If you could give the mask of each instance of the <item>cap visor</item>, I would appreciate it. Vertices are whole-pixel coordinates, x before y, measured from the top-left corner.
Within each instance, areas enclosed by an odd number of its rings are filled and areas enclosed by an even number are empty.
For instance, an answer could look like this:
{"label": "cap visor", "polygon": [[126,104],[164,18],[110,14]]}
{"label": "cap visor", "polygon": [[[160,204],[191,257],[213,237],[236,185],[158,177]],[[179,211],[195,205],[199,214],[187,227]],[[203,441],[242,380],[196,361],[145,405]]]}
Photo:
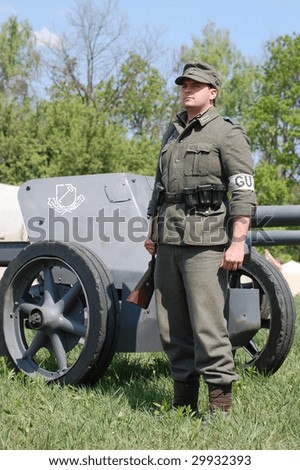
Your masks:
{"label": "cap visor", "polygon": [[177,77],[175,80],[175,84],[180,85],[182,85],[184,79],[191,79],[198,82],[202,83],[206,83],[209,84],[210,82],[208,79],[202,76],[194,74],[185,74],[185,75]]}

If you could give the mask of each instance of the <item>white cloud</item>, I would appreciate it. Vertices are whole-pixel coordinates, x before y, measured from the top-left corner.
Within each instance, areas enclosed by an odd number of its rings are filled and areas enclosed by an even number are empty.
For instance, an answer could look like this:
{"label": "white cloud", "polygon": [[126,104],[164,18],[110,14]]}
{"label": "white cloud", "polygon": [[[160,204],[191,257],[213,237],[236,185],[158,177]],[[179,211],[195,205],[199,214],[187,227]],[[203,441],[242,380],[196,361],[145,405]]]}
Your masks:
{"label": "white cloud", "polygon": [[39,31],[35,31],[34,34],[36,38],[38,47],[39,46],[44,46],[46,45],[54,47],[59,47],[60,43],[60,39],[59,36],[54,33],[52,33],[46,28],[44,28]]}

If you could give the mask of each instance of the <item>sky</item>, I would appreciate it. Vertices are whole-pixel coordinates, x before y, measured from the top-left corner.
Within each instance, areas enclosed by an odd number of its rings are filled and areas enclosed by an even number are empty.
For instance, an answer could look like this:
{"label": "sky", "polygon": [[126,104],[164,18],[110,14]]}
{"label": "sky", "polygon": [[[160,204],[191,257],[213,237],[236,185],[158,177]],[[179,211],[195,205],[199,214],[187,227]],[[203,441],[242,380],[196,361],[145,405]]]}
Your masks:
{"label": "sky", "polygon": [[[132,33],[136,34],[142,33],[146,26],[153,31],[163,32],[160,41],[163,47],[169,50],[179,51],[181,44],[192,46],[192,36],[201,37],[203,27],[210,21],[214,22],[218,29],[227,29],[230,34],[230,39],[245,56],[258,59],[263,56],[263,49],[266,42],[279,36],[285,34],[299,33],[300,25],[300,4],[299,0],[183,0],[117,0],[121,12],[127,14],[128,20]],[[66,12],[76,5],[76,0],[0,0],[0,25],[12,15],[16,15],[19,21],[27,19],[35,32],[41,31],[58,34],[63,33],[67,25]]]}

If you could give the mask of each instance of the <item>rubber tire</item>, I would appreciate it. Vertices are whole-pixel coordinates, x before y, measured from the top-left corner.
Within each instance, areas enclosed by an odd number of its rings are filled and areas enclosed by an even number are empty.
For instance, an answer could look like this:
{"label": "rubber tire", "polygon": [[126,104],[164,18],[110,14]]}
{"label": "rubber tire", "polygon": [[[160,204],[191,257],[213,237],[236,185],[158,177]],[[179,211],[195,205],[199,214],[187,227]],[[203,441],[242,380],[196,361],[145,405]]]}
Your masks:
{"label": "rubber tire", "polygon": [[[91,251],[76,243],[66,243],[55,241],[33,243],[20,252],[7,268],[1,281],[0,290],[0,355],[6,356],[10,364],[17,370],[29,375],[39,374],[45,377],[48,382],[77,385],[95,383],[106,371],[114,354],[119,327],[119,303],[117,293],[109,272],[102,261]],[[13,324],[11,318],[18,315],[18,308],[16,304],[26,291],[26,276],[31,276],[37,266],[51,264],[54,262],[66,267],[80,282],[82,288],[81,293],[84,297],[88,312],[89,325],[82,350],[76,362],[70,367],[52,374],[38,367],[31,368],[30,360],[24,369],[19,367],[18,355],[26,350],[26,340],[21,344],[24,336],[18,329],[18,321]],[[11,327],[15,328],[16,339],[11,331]]]}
{"label": "rubber tire", "polygon": [[[251,248],[251,258],[246,259],[242,269],[238,271],[238,276],[245,275],[253,279],[254,287],[259,288],[260,292],[260,300],[262,324],[267,321],[270,322],[268,338],[262,349],[248,362],[243,367],[255,366],[256,370],[261,373],[267,375],[275,373],[283,363],[289,352],[293,343],[295,333],[296,311],[294,299],[287,282],[279,270],[255,250]],[[247,350],[251,345],[245,345],[244,349]],[[255,344],[255,336],[253,340]]]}

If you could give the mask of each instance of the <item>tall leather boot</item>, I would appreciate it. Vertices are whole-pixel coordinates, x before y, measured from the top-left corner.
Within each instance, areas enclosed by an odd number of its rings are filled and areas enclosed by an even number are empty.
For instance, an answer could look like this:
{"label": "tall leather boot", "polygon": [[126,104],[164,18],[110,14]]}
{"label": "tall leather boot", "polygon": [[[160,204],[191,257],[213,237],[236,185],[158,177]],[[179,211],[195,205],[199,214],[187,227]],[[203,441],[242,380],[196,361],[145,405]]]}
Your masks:
{"label": "tall leather boot", "polygon": [[199,381],[186,382],[174,381],[174,400],[173,404],[174,408],[182,407],[186,407],[190,406],[191,411],[198,413],[198,407],[199,385]]}
{"label": "tall leather boot", "polygon": [[218,385],[208,384],[210,410],[210,414],[214,414],[218,409],[225,415],[229,414],[232,406],[232,388],[231,384],[227,385]]}

